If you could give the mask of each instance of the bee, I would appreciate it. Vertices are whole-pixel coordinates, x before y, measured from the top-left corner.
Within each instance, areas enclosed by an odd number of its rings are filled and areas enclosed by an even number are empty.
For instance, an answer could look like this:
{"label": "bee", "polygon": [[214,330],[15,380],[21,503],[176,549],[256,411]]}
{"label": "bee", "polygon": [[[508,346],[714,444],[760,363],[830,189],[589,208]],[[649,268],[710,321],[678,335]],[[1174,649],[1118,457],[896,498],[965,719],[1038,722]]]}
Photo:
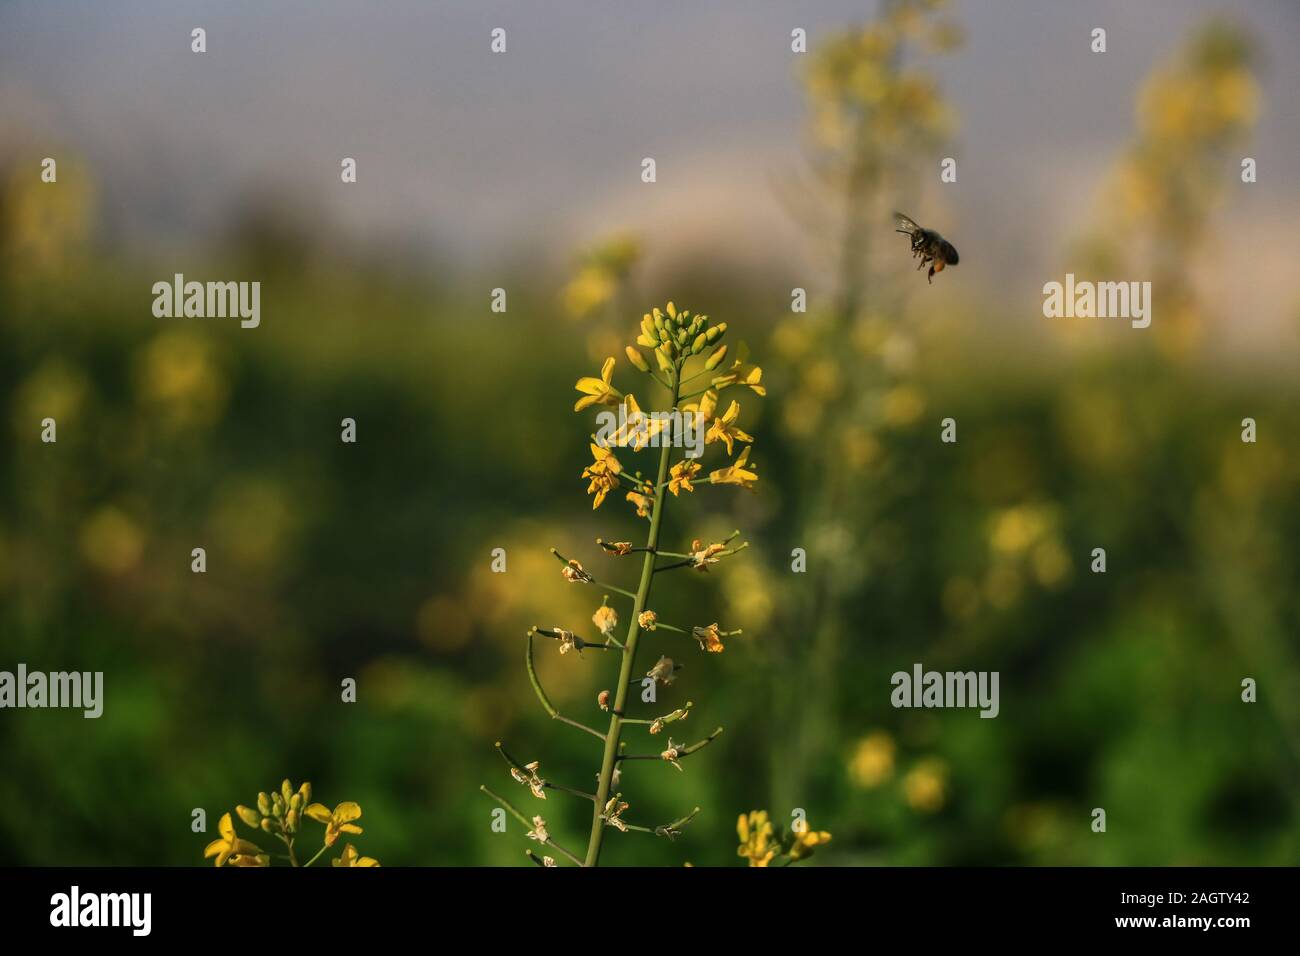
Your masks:
{"label": "bee", "polygon": [[896,212],[894,216],[898,227],[895,231],[910,236],[913,256],[921,259],[918,270],[930,262],[930,268],[927,275],[927,281],[931,282],[934,274],[941,271],[948,265],[956,266],[960,260],[956,248],[934,230],[923,228],[907,216]]}

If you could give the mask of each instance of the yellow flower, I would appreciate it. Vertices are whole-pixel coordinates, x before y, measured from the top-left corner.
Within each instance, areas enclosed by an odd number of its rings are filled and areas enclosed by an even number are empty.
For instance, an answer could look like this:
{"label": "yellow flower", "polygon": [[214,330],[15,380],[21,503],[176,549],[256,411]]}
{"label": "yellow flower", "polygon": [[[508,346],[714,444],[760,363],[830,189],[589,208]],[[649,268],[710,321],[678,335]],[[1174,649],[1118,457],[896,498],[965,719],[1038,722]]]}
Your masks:
{"label": "yellow flower", "polygon": [[733,440],[739,440],[745,442],[753,442],[752,436],[734,426],[738,417],[740,408],[736,401],[732,401],[726,412],[720,417],[715,418],[705,437],[705,444],[720,440],[724,442],[727,448],[728,455],[734,454]]}
{"label": "yellow flower", "polygon": [[668,489],[674,496],[678,495],[681,489],[693,492],[692,478],[701,470],[701,465],[696,461],[684,459],[671,467],[671,476]]}
{"label": "yellow flower", "polygon": [[204,858],[216,856],[214,865],[220,867],[228,862],[235,866],[250,866],[257,867],[269,865],[269,856],[254,844],[241,838],[236,835],[231,814],[227,812],[220,818],[218,826],[220,837],[208,844],[204,852]]}
{"label": "yellow flower", "polygon": [[645,610],[638,616],[638,625],[645,630],[652,631],[656,629],[657,615],[653,610]]}
{"label": "yellow flower", "polygon": [[747,815],[741,814],[738,819],[737,830],[740,842],[738,856],[749,859],[749,867],[767,867],[770,861],[776,856],[778,847],[772,840],[773,830],[766,811],[753,811]]}
{"label": "yellow flower", "polygon": [[645,447],[651,439],[664,429],[668,420],[664,418],[647,416],[641,409],[634,396],[630,393],[621,400],[624,406],[624,423],[609,439],[610,444],[618,446],[629,446],[638,451]]}
{"label": "yellow flower", "polygon": [[364,830],[352,822],[362,815],[361,807],[356,803],[349,801],[340,804],[332,811],[317,802],[308,806],[305,812],[308,817],[326,825],[325,846],[333,846],[341,833],[360,834]]}
{"label": "yellow flower", "polygon": [[345,845],[342,855],[331,862],[334,867],[377,867],[381,865],[373,858],[361,856],[351,843]]}
{"label": "yellow flower", "polygon": [[701,422],[708,422],[714,417],[718,399],[717,390],[709,389],[701,397],[700,402],[683,405],[680,410],[685,414],[698,415]]}
{"label": "yellow flower", "polygon": [[580,411],[594,404],[611,405],[618,405],[623,399],[622,393],[612,387],[611,380],[615,361],[614,357],[608,357],[603,365],[600,378],[586,377],[580,378],[574,387],[585,395],[575,403],[574,412]]}
{"label": "yellow flower", "polygon": [[615,490],[619,484],[618,474],[622,471],[622,466],[612,452],[593,443],[589,446],[595,462],[585,468],[580,477],[591,479],[586,493],[594,493],[593,510],[599,507],[609,492]]}
{"label": "yellow flower", "polygon": [[907,802],[914,810],[924,813],[935,813],[943,807],[946,794],[946,768],[942,761],[935,758],[918,763],[905,777],[903,783]]}
{"label": "yellow flower", "polygon": [[638,517],[649,518],[654,500],[650,497],[636,492],[629,492],[626,496],[626,500],[634,504]]}
{"label": "yellow flower", "polygon": [[794,836],[794,842],[788,853],[792,862],[811,856],[815,847],[829,842],[832,838],[830,833],[826,831],[812,831],[805,822],[802,832],[796,832]]}
{"label": "yellow flower", "polygon": [[752,488],[753,484],[758,478],[757,474],[752,470],[754,466],[748,466],[748,457],[752,446],[747,445],[731,465],[714,471],[709,475],[709,481],[714,484],[735,484],[745,488]]}
{"label": "yellow flower", "polygon": [[755,365],[749,364],[737,359],[727,374],[713,379],[711,384],[720,389],[734,384],[738,384],[748,387],[761,396],[766,396],[766,388],[761,384],[762,372],[761,368]]}
{"label": "yellow flower", "polygon": [[602,634],[608,637],[612,635],[618,623],[618,615],[614,608],[604,605],[592,615],[593,622]]}

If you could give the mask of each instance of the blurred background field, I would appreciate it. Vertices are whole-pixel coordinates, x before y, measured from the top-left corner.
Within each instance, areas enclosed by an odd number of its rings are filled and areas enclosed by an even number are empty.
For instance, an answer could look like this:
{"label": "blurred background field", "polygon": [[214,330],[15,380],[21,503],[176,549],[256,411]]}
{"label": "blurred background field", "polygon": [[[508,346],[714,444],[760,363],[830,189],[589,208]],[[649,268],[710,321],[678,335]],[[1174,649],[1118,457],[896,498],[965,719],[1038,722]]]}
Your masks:
{"label": "blurred background field", "polygon": [[[1300,303],[1290,263],[1300,201],[1283,168],[1300,135],[1292,66],[1300,18],[1284,5],[1150,3],[1141,11],[917,1],[886,3],[873,15],[830,2],[805,19],[774,3],[658,8],[651,24],[568,3],[549,18],[494,4],[475,14],[398,3],[383,17],[340,4],[286,5],[280,19],[237,5],[179,13],[128,3],[110,18],[93,5],[5,5],[0,27],[0,669],[104,670],[106,710],[0,712],[0,864],[197,864],[210,837],[190,832],[191,808],[216,816],[289,778],[311,780],[320,801],[362,804],[362,850],[387,865],[524,864],[522,833],[493,834],[482,782],[537,812],[493,750],[495,740],[575,787],[599,769],[598,744],[544,716],[521,661],[528,626],[586,623],[601,596],[562,582],[550,546],[628,588],[633,570],[599,554],[593,539],[639,540],[645,524],[621,501],[593,513],[583,492],[590,415],[573,415],[573,383],[633,339],[641,312],[668,299],[726,322],[764,371],[767,399],[742,401],[761,476],[756,495],[700,492],[669,512],[665,537],[676,546],[742,529],[751,547],[712,572],[663,587],[662,618],[745,628],[721,656],[691,652],[666,704],[696,701],[686,738],[727,727],[681,774],[653,762],[626,770],[622,788],[647,822],[704,809],[679,842],[611,833],[603,863],[736,865],[736,816],[760,807],[835,834],[813,864],[1293,864],[1300,862],[1300,458],[1296,453]],[[1154,282],[1154,322],[1043,319],[1040,288],[1066,274]],[[912,667],[1000,671],[1001,714],[891,709],[889,675]],[[178,272],[197,280],[261,280],[262,324],[153,318],[151,285]],[[561,710],[600,725],[594,697],[614,679],[607,660],[539,653],[540,676]],[[963,258],[928,287],[887,218],[894,207],[944,231]],[[583,844],[591,811],[554,793],[543,808],[557,839]],[[249,90],[281,50],[287,85]],[[486,35],[502,21],[512,52],[490,62]],[[427,85],[407,38],[434,38]],[[189,27],[207,21],[211,53],[188,53]],[[1107,26],[1111,53],[1086,52],[1093,25]],[[337,181],[341,156],[359,157],[356,186]],[[789,29],[809,29],[808,55],[789,54]],[[639,183],[641,156],[659,158],[659,183]],[[1259,158],[1260,182],[1240,183],[1240,157]],[[944,156],[958,158],[958,183],[937,183]],[[38,179],[45,155],[59,157],[57,186]],[[1260,703],[1240,702],[1242,677],[1258,680]],[[508,313],[488,311],[492,288],[508,289]],[[958,443],[939,443],[940,419],[957,420]],[[342,417],[358,421],[356,445],[338,441]],[[808,289],[808,313],[789,312],[793,287]],[[358,679],[357,703],[339,703],[342,678]],[[58,444],[40,443],[44,417],[58,419]],[[808,574],[789,572],[794,547],[808,551]],[[1107,573],[1090,573],[1092,548],[1107,549]],[[189,571],[195,546],[207,548],[207,574]],[[1092,808],[1107,809],[1107,833],[1090,832]],[[496,547],[507,549],[508,573],[490,573]],[[1242,418],[1258,422],[1258,442],[1241,442]],[[317,119],[293,95],[321,95]]]}

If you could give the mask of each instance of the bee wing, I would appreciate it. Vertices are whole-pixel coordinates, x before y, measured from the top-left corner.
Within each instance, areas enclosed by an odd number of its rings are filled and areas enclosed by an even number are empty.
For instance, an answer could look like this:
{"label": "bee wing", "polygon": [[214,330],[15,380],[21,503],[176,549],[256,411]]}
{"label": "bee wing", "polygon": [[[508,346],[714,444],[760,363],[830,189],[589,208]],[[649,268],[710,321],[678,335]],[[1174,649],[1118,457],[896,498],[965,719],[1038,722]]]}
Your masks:
{"label": "bee wing", "polygon": [[922,231],[922,228],[913,220],[901,213],[895,211],[894,216],[897,229],[906,233],[914,235]]}

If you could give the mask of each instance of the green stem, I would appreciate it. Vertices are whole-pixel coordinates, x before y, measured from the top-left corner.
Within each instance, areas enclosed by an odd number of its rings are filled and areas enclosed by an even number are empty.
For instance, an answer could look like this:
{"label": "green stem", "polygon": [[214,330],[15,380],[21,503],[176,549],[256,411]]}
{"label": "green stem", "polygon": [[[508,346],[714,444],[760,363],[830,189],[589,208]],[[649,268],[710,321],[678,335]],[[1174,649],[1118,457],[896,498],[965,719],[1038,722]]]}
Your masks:
{"label": "green stem", "polygon": [[307,863],[302,866],[309,867],[328,849],[328,845],[323,845],[321,848]]}
{"label": "green stem", "polygon": [[[618,756],[623,714],[634,667],[640,630],[638,619],[646,607],[654,574],[655,555],[662,525],[666,493],[664,484],[669,473],[671,444],[665,441],[661,450],[655,497],[640,582],[634,601],[608,731],[605,736],[605,744],[588,847],[584,866],[598,865],[606,824],[602,814],[609,797]],[[675,409],[678,403],[680,370],[674,370],[670,378],[672,396],[669,409]]]}

